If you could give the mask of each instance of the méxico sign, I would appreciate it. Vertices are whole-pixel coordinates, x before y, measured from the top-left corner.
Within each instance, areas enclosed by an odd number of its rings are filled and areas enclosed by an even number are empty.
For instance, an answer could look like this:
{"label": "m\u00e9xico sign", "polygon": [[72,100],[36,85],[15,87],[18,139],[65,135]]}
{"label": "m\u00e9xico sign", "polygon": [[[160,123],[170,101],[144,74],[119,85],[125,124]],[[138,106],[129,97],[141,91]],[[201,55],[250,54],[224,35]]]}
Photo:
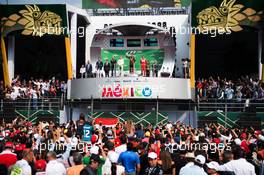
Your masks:
{"label": "m\u00e9xico sign", "polygon": [[151,97],[152,93],[152,87],[148,86],[150,85],[138,86],[137,85],[123,86],[122,88],[121,84],[116,84],[118,85],[107,86],[102,88],[101,91],[101,97],[105,98],[109,97],[111,98],[120,97],[124,98],[131,97],[147,97],[145,98]]}

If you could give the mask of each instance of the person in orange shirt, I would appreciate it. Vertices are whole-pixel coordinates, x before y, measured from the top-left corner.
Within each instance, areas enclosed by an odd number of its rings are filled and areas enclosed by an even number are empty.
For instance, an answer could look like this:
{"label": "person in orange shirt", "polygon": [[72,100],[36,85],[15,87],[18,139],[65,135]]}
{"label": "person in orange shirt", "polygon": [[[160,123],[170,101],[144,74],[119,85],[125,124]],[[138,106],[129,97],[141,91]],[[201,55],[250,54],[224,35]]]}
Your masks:
{"label": "person in orange shirt", "polygon": [[82,161],[83,160],[83,156],[78,152],[75,152],[73,155],[73,160],[75,164],[74,166],[70,167],[67,171],[67,175],[79,175],[82,169],[85,167]]}

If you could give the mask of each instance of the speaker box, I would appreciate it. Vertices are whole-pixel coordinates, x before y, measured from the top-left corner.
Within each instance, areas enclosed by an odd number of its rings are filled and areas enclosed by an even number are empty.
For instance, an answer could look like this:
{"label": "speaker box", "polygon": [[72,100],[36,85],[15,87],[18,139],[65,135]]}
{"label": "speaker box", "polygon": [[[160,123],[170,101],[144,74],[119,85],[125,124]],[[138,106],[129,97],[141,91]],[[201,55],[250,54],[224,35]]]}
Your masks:
{"label": "speaker box", "polygon": [[198,118],[198,127],[201,128],[205,127],[205,124],[216,123],[217,123],[217,117],[215,116],[202,116]]}

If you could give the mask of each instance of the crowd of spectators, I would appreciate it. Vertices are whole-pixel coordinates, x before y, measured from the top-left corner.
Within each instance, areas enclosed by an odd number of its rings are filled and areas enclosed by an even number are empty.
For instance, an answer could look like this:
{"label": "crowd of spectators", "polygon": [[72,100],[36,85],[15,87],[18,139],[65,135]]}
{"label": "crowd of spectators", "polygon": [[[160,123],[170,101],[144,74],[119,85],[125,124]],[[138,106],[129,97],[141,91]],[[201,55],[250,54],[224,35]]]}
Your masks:
{"label": "crowd of spectators", "polygon": [[22,80],[19,75],[15,77],[17,78],[12,79],[11,86],[6,86],[5,88],[3,82],[0,82],[0,92],[2,99],[4,98],[13,100],[22,99],[39,99],[43,97],[59,97],[64,94],[65,94],[67,88],[67,84],[63,81],[58,80],[53,77],[53,78],[49,80],[37,79],[30,78],[29,80]]}
{"label": "crowd of spectators", "polygon": [[210,77],[207,79],[198,79],[196,83],[196,94],[199,99],[204,100],[212,99],[225,100],[234,100],[241,103],[242,99],[250,99],[255,100],[260,99],[264,99],[264,85],[257,77],[257,76],[252,75],[254,76],[242,76],[236,80],[229,80],[225,78],[223,79],[219,77],[216,78]]}
{"label": "crowd of spectators", "polygon": [[[140,124],[134,125],[133,121],[127,121],[111,126],[107,126],[101,123],[96,125],[91,121],[87,121],[82,113],[79,120],[59,125],[52,122],[39,122],[34,125],[21,119],[17,118],[11,123],[1,123],[0,128],[1,133],[0,140],[0,175],[10,174],[15,175],[80,175],[145,175],[161,175],[165,174],[170,175],[204,175],[208,174],[213,175],[225,174],[234,175],[259,175],[263,174],[264,142],[264,131],[256,130],[253,128],[240,128],[229,129],[217,124],[209,124],[202,128],[194,128],[179,122],[174,123],[170,122],[155,127],[150,124],[144,127]],[[84,142],[83,138],[89,135],[91,136],[89,141]],[[90,132],[86,132],[85,128],[90,128]]]}

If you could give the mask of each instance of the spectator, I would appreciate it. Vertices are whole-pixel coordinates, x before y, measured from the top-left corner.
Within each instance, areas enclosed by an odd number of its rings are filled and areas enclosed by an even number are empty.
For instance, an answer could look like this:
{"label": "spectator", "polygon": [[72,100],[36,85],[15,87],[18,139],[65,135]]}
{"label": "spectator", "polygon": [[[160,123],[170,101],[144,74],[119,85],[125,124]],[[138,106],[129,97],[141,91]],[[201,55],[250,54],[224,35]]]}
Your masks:
{"label": "spectator", "polygon": [[84,167],[83,163],[82,162],[83,158],[81,154],[79,152],[75,152],[73,155],[73,160],[75,165],[71,167],[67,170],[67,175],[77,175],[77,174],[79,175],[82,170]]}
{"label": "spectator", "polygon": [[92,154],[90,158],[90,161],[88,166],[83,169],[80,173],[80,175],[97,175],[97,170],[99,166],[100,162],[101,164],[101,160],[99,156],[100,155],[94,154]]}
{"label": "spectator", "polygon": [[133,149],[133,144],[130,142],[128,142],[127,145],[127,151],[121,153],[118,160],[118,163],[121,163],[125,168],[126,174],[132,175],[136,175],[136,173],[140,171],[140,163],[138,155],[134,152],[132,151]]}
{"label": "spectator", "polygon": [[81,78],[85,78],[86,69],[83,64],[80,69]]}
{"label": "spectator", "polygon": [[96,63],[97,77],[102,77],[103,71],[102,70],[103,66],[103,62],[102,62],[101,58],[98,58],[98,61]]}
{"label": "spectator", "polygon": [[4,152],[3,150],[1,154],[0,152],[0,164],[2,164],[6,166],[8,168],[13,165],[17,162],[17,156],[16,154],[12,152],[13,148],[14,147],[12,142],[6,142]]}
{"label": "spectator", "polygon": [[48,151],[47,157],[48,161],[49,161],[46,168],[46,175],[66,175],[66,170],[63,164],[57,160],[56,153],[51,151],[49,153]]}
{"label": "spectator", "polygon": [[37,160],[35,163],[36,175],[46,175],[45,171],[46,169],[46,161],[42,159],[43,160]]}
{"label": "spectator", "polygon": [[11,175],[14,173],[15,175],[15,173],[19,173],[19,175],[30,175],[32,174],[32,170],[30,164],[35,161],[35,159],[33,151],[29,149],[25,149],[24,151],[23,149],[22,156],[22,160],[17,161],[15,165],[13,166],[11,171]]}
{"label": "spectator", "polygon": [[172,159],[170,153],[167,151],[161,151],[160,154],[160,160],[158,162],[159,165],[161,166],[163,173],[169,175],[169,174],[171,175],[175,175],[176,173],[175,169],[176,170],[173,160],[172,162]]}
{"label": "spectator", "polygon": [[127,137],[125,135],[121,135],[123,136],[120,136],[120,139],[121,145],[115,148],[115,152],[119,155],[123,152],[127,151],[127,143],[126,145],[127,141]]}
{"label": "spectator", "polygon": [[231,171],[235,173],[235,174],[244,175],[255,175],[255,169],[253,165],[248,162],[247,161],[245,158],[245,154],[243,150],[241,148],[237,147],[234,151],[234,156],[235,160],[231,160],[231,161],[224,164],[215,168],[217,169],[215,170],[220,171]]}
{"label": "spectator", "polygon": [[153,152],[149,152],[151,153],[148,153],[149,165],[146,170],[145,173],[145,175],[163,175],[163,171],[161,167],[158,164],[157,158],[157,154]]}
{"label": "spectator", "polygon": [[141,166],[140,170],[139,175],[144,175],[148,166],[148,160],[147,145],[149,145],[145,142],[141,142],[138,147],[138,151],[140,158],[139,156],[140,160],[140,168]]}
{"label": "spectator", "polygon": [[106,59],[104,65],[104,67],[105,77],[109,77],[110,66],[110,62],[109,64],[108,59]]}
{"label": "spectator", "polygon": [[204,156],[202,155],[197,155],[195,159],[194,165],[191,166],[182,170],[181,172],[180,170],[180,175],[206,175],[205,170],[204,172],[203,165],[204,165],[206,160]]}
{"label": "spectator", "polygon": [[85,65],[86,70],[87,78],[91,78],[92,77],[92,73],[93,69],[92,65],[88,59],[86,66]]}

